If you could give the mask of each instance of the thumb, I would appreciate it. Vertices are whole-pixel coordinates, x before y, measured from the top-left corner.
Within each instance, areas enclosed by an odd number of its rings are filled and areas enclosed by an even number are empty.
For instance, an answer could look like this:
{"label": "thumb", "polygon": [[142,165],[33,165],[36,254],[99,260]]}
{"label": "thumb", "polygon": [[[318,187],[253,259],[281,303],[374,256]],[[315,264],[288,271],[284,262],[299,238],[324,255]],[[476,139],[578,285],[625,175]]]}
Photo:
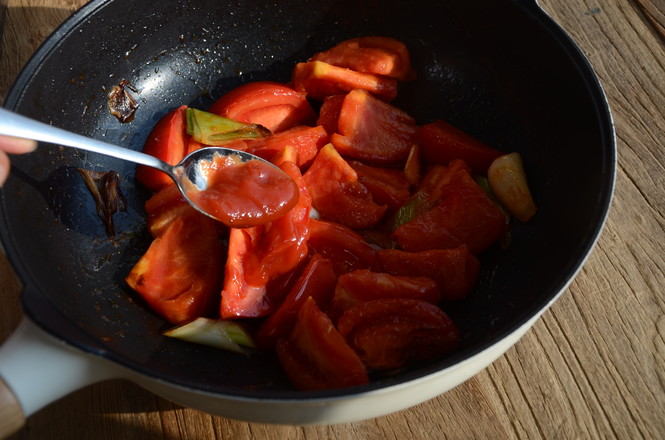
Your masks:
{"label": "thumb", "polygon": [[10,167],[10,162],[8,157],[4,152],[0,151],[0,186],[2,186],[6,180],[8,176]]}
{"label": "thumb", "polygon": [[16,154],[27,153],[32,151],[36,149],[37,143],[33,140],[14,137],[6,136],[0,136],[0,150],[4,151],[8,153]]}

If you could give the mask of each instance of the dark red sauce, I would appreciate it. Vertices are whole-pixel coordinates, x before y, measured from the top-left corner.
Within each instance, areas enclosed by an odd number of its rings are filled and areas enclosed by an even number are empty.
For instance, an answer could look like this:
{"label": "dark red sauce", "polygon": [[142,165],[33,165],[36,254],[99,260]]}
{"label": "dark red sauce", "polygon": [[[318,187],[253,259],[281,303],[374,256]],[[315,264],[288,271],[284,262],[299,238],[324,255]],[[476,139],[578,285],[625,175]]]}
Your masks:
{"label": "dark red sauce", "polygon": [[281,217],[298,202],[299,190],[293,179],[279,169],[261,160],[251,160],[243,163],[239,156],[215,156],[212,161],[204,163],[202,173],[208,177],[208,187],[202,191],[194,186],[186,190],[187,195],[193,202],[228,226],[236,228],[252,227],[267,223]]}

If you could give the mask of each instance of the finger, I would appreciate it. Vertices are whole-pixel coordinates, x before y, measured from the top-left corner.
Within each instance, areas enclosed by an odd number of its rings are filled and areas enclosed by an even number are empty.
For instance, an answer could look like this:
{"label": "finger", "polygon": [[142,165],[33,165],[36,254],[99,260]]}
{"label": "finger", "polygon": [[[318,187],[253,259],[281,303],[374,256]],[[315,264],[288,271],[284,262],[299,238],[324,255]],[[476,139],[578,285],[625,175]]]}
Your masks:
{"label": "finger", "polygon": [[7,136],[0,136],[0,150],[4,151],[8,153],[15,154],[27,153],[35,150],[38,144],[33,140],[13,137]]}
{"label": "finger", "polygon": [[9,174],[10,164],[9,158],[8,157],[4,152],[0,151],[0,186],[2,186],[6,180]]}

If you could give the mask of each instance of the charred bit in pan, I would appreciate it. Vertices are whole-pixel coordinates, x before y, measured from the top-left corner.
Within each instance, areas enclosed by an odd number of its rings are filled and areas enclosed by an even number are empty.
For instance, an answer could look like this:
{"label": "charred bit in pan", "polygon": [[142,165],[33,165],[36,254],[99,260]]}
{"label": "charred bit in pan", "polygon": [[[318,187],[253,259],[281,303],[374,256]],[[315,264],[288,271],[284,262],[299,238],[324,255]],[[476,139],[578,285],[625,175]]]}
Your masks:
{"label": "charred bit in pan", "polygon": [[110,93],[108,95],[108,100],[107,104],[111,114],[115,116],[122,124],[133,120],[135,112],[138,107],[138,104],[131,94],[126,90],[129,89],[134,92],[137,92],[136,88],[126,79],[122,79],[118,85],[114,86]]}
{"label": "charred bit in pan", "polygon": [[111,238],[115,236],[115,227],[113,219],[113,215],[117,212],[126,211],[126,201],[120,190],[119,183],[119,175],[116,171],[100,172],[78,168],[79,173],[82,175],[86,185],[91,192],[95,201],[98,216],[101,218],[105,225],[107,235]]}

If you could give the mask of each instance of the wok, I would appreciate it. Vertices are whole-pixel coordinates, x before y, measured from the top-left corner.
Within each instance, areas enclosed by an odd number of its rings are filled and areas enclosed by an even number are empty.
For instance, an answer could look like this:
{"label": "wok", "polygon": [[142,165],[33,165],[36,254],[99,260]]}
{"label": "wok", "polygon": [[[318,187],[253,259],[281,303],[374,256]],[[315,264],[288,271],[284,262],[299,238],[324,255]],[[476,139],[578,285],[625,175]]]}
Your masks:
{"label": "wok", "polygon": [[[461,329],[464,341],[455,353],[390,376],[374,378],[369,385],[332,391],[300,392],[290,386],[272,354],[237,355],[160,336],[169,325],[148,310],[122,280],[149,244],[142,206],[149,194],[134,182],[134,165],[105,157],[43,145],[34,153],[12,158],[13,172],[0,194],[0,234],[6,253],[24,286],[22,302],[26,317],[0,353],[0,374],[18,400],[17,421],[76,388],[107,378],[123,377],[178,403],[227,417],[259,422],[293,424],[328,424],[365,419],[404,409],[447,391],[483,369],[516,342],[567,287],[586,260],[601,233],[613,194],[616,156],[612,118],[599,81],[579,49],[533,0],[424,1],[410,2],[387,0],[271,1],[163,0],[157,3],[128,0],[92,0],[58,28],[29,61],[8,94],[4,106],[22,114],[88,136],[140,150],[155,121],[181,103],[204,109],[215,99],[240,84],[257,80],[288,81],[294,64],[345,39],[363,35],[386,35],[407,43],[419,78],[402,86],[395,104],[409,111],[422,124],[441,117],[500,150],[521,152],[539,211],[529,223],[512,223],[510,247],[490,249],[482,257],[482,274],[477,290],[467,299],[446,309]],[[118,171],[128,210],[115,216],[117,237],[110,239],[95,212],[94,202],[75,168]],[[133,122],[122,124],[106,109],[107,93],[124,78],[134,85],[139,106]]]}

